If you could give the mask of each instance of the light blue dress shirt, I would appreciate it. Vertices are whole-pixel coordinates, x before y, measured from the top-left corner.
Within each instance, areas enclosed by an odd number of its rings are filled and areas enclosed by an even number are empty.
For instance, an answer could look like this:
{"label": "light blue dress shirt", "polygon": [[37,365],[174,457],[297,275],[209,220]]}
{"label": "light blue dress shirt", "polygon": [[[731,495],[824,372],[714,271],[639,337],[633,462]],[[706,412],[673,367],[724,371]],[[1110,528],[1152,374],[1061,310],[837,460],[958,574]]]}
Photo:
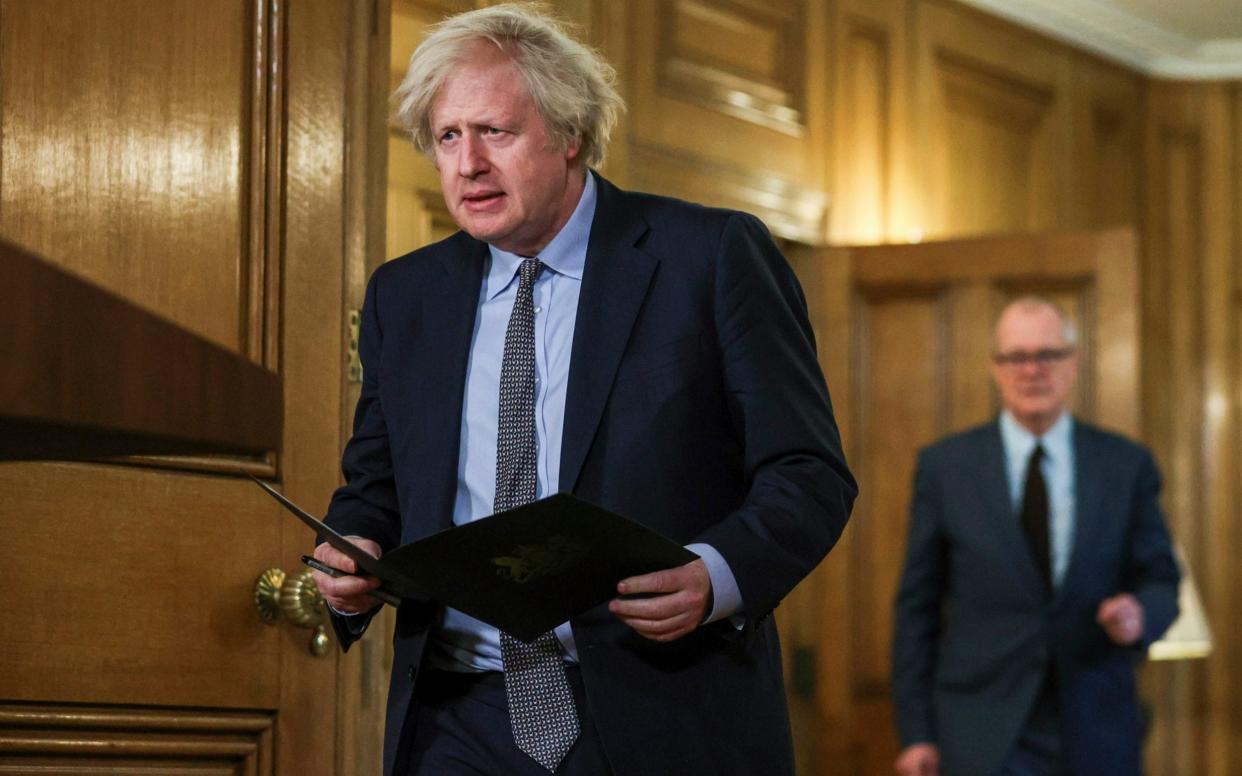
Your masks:
{"label": "light blue dress shirt", "polygon": [[[583,193],[569,221],[538,256],[544,266],[532,289],[535,314],[536,367],[535,417],[537,441],[538,498],[558,493],[565,404],[575,322],[591,226],[597,198],[594,177],[588,173]],[[505,333],[516,294],[521,257],[491,246],[484,276],[467,369],[453,522],[461,525],[493,514],[499,405],[499,385]],[[429,640],[428,661],[437,668],[460,671],[502,671],[498,629],[447,606]],[[687,546],[705,560],[713,587],[713,608],[707,622],[734,615],[741,611],[741,596],[729,566],[715,549],[702,543]],[[568,621],[555,630],[569,660],[577,661],[577,651]]]}
{"label": "light blue dress shirt", "polygon": [[1055,590],[1060,588],[1071,556],[1075,516],[1075,467],[1073,441],[1073,421],[1070,413],[1064,412],[1052,427],[1039,438],[1034,435],[1017,421],[1007,410],[1000,415],[1000,428],[1006,460],[1010,496],[1015,516],[1020,516],[1027,467],[1037,442],[1042,445],[1045,453],[1041,466],[1049,497],[1049,513],[1050,551],[1052,566],[1052,582]]}

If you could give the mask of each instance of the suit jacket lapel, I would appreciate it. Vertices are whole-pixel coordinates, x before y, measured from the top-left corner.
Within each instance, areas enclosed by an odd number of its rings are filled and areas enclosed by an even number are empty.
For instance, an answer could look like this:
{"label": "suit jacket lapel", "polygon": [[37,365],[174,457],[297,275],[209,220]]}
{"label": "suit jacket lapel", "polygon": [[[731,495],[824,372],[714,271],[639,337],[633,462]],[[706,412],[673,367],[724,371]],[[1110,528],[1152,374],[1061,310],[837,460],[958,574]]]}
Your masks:
{"label": "suit jacket lapel", "polygon": [[461,422],[467,366],[487,255],[487,246],[463,233],[459,235],[462,245],[446,249],[439,258],[440,270],[427,273],[430,287],[424,295],[420,354],[404,365],[410,370],[408,383],[424,407],[437,407],[436,412],[424,414],[425,440],[410,440],[424,450],[418,457],[424,478],[422,493],[435,494],[428,533],[451,526],[460,448]]}
{"label": "suit jacket lapel", "polygon": [[1093,539],[1093,533],[1099,521],[1103,490],[1102,460],[1093,447],[1089,432],[1079,423],[1075,422],[1073,434],[1074,458],[1074,513],[1073,540],[1069,562],[1057,595],[1058,602],[1073,585],[1072,578],[1086,562]]}
{"label": "suit jacket lapel", "polygon": [[985,437],[983,456],[980,462],[987,514],[996,516],[991,522],[995,529],[1004,557],[1012,558],[1021,582],[1028,589],[1043,598],[1045,587],[1026,539],[1021,530],[1019,517],[1015,512],[1010,494],[1005,451],[1001,436],[999,420],[991,425]]}
{"label": "suit jacket lapel", "polygon": [[636,249],[635,244],[649,228],[639,215],[626,205],[625,194],[596,175],[598,197],[588,247],[572,345],[564,421],[559,488],[566,493],[574,491],[586,456],[594,439],[621,359],[659,260]]}

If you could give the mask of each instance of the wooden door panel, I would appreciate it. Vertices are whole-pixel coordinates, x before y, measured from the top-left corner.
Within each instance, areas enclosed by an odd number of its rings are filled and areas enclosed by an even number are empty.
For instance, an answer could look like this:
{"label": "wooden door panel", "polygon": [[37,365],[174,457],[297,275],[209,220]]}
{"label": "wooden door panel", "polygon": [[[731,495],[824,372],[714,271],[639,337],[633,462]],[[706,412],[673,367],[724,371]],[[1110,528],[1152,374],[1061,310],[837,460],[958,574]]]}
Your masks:
{"label": "wooden door panel", "polygon": [[[809,123],[808,102],[816,97],[806,89],[808,76],[804,69],[807,58],[812,7],[804,0],[777,0],[770,2],[731,0],[710,5],[692,0],[643,0],[633,11],[633,37],[640,47],[635,53],[641,58],[635,70],[635,132],[654,145],[731,161],[737,142],[755,151],[764,165],[798,178],[805,159],[807,136],[815,131]],[[728,128],[728,132],[702,132],[703,127]]]}
{"label": "wooden door panel", "polygon": [[21,506],[21,521],[5,543],[13,562],[0,566],[0,583],[11,593],[0,602],[0,619],[25,626],[9,629],[0,644],[0,665],[21,667],[24,675],[5,678],[4,697],[19,700],[55,699],[88,702],[275,708],[278,704],[282,632],[259,626],[249,588],[259,571],[280,564],[281,524],[250,481],[165,473],[126,466],[104,467],[81,464],[7,464],[0,467],[0,489]]}
{"label": "wooden door panel", "polygon": [[[270,59],[270,41],[280,28],[268,2],[78,3],[65,0],[7,0],[0,7],[0,122],[0,227],[5,234],[102,287],[255,361],[270,361],[261,342],[271,289],[251,278],[268,277],[262,240],[251,254],[248,230],[252,204],[262,214],[268,170],[266,96],[269,72],[286,66]],[[142,469],[148,459],[120,465],[10,463],[0,467],[6,546],[17,561],[0,570],[7,591],[0,613],[8,622],[27,622],[0,641],[3,697],[22,700],[278,708],[281,638],[274,629],[257,628],[249,587],[260,570],[281,563],[281,527],[247,481]],[[272,475],[275,462],[222,457],[213,460],[165,459],[160,465],[236,470],[243,466]]]}
{"label": "wooden door panel", "polygon": [[263,472],[311,510],[321,511],[337,481],[345,397],[346,278],[358,276],[365,257],[382,249],[382,232],[358,217],[366,187],[346,184],[347,166],[357,165],[361,181],[384,181],[365,145],[371,113],[349,116],[360,69],[372,67],[373,14],[388,14],[388,4],[283,0],[76,3],[65,0],[1,0],[0,5],[0,231],[119,295],[280,373],[285,389],[281,455],[261,461],[233,459],[0,464],[0,526],[5,532],[0,618],[10,624],[0,642],[0,773],[327,773],[345,770],[336,733],[338,655],[312,656],[308,630],[262,624],[252,601],[255,578],[268,567],[293,571],[314,538],[239,474],[239,467]]}
{"label": "wooden door panel", "polygon": [[[948,433],[987,421],[999,408],[988,370],[994,320],[1006,303],[1021,294],[1038,293],[1060,302],[1079,326],[1082,363],[1075,413],[1133,436],[1138,426],[1137,262],[1134,236],[1127,230],[971,239],[922,244],[830,249],[796,262],[821,339],[821,360],[833,387],[848,458],[862,488],[842,551],[848,554],[848,578],[838,585],[820,585],[821,610],[845,621],[845,634],[819,648],[821,683],[842,682],[842,667],[849,686],[848,699],[821,696],[821,717],[838,719],[850,742],[835,744],[850,757],[820,758],[811,771],[824,774],[889,774],[897,752],[889,685],[893,602],[903,559],[916,450]],[[799,739],[821,735],[820,730],[796,729]],[[846,660],[828,650],[845,651]]]}
{"label": "wooden door panel", "polygon": [[614,6],[625,9],[625,69],[621,81],[629,109],[624,125],[622,182],[629,188],[663,193],[712,205],[737,208],[759,215],[779,237],[821,245],[827,236],[826,150],[829,121],[826,76],[828,72],[828,5],[804,0],[643,0]]}
{"label": "wooden door panel", "polygon": [[224,346],[261,359],[262,351],[251,351],[250,333],[261,330],[266,273],[262,241],[251,243],[249,229],[265,207],[266,73],[283,69],[270,48],[271,18],[266,1],[224,2],[117,0],[99,4],[64,0],[7,0],[0,12],[0,74],[5,86],[0,103],[0,167],[0,220],[6,235],[73,271]]}
{"label": "wooden door panel", "polygon": [[891,605],[901,558],[885,537],[899,536],[904,528],[905,487],[913,470],[908,447],[934,439],[940,428],[945,389],[940,377],[946,354],[940,337],[911,336],[913,332],[937,333],[941,316],[939,295],[931,288],[924,292],[860,295],[855,307],[861,365],[853,387],[867,401],[855,404],[858,454],[849,456],[860,480],[873,485],[860,491],[859,513],[871,518],[855,522],[856,543],[851,562],[855,595],[851,630],[859,636],[854,657],[853,682],[862,694],[886,693],[890,647],[885,634],[891,633]]}
{"label": "wooden door panel", "polygon": [[913,155],[924,193],[923,233],[938,236],[1049,228],[1061,223],[1063,192],[1073,170],[1067,154],[1060,154],[1069,109],[1070,69],[1068,60],[1044,41],[965,8],[939,3],[916,3],[914,8]]}

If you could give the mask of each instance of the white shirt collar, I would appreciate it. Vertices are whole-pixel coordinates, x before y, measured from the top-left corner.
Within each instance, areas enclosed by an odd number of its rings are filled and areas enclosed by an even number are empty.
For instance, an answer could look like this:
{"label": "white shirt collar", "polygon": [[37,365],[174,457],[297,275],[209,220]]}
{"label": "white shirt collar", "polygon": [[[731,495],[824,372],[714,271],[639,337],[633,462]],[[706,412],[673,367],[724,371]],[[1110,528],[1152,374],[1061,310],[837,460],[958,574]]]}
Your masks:
{"label": "white shirt collar", "polygon": [[1042,435],[1037,437],[1018,421],[1007,409],[1000,413],[999,426],[1006,454],[1013,460],[1025,462],[1037,443],[1041,444],[1047,457],[1054,459],[1069,452],[1072,448],[1073,419],[1069,411],[1064,411],[1054,424]]}

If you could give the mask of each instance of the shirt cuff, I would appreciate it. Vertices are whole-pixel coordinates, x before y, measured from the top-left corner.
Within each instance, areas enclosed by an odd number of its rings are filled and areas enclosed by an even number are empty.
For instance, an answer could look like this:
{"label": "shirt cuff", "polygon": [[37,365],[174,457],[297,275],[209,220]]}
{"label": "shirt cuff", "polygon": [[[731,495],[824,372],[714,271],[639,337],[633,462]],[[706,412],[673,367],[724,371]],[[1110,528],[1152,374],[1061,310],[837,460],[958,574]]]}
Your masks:
{"label": "shirt cuff", "polygon": [[337,609],[325,601],[325,603],[330,611],[334,614],[344,617],[353,617],[366,613],[364,612],[345,612]]}
{"label": "shirt cuff", "polygon": [[711,623],[728,617],[737,628],[744,620],[741,616],[743,602],[736,580],[728,564],[720,553],[711,545],[703,543],[686,544],[687,549],[697,554],[704,562],[709,574],[713,598],[712,609],[702,624]]}

